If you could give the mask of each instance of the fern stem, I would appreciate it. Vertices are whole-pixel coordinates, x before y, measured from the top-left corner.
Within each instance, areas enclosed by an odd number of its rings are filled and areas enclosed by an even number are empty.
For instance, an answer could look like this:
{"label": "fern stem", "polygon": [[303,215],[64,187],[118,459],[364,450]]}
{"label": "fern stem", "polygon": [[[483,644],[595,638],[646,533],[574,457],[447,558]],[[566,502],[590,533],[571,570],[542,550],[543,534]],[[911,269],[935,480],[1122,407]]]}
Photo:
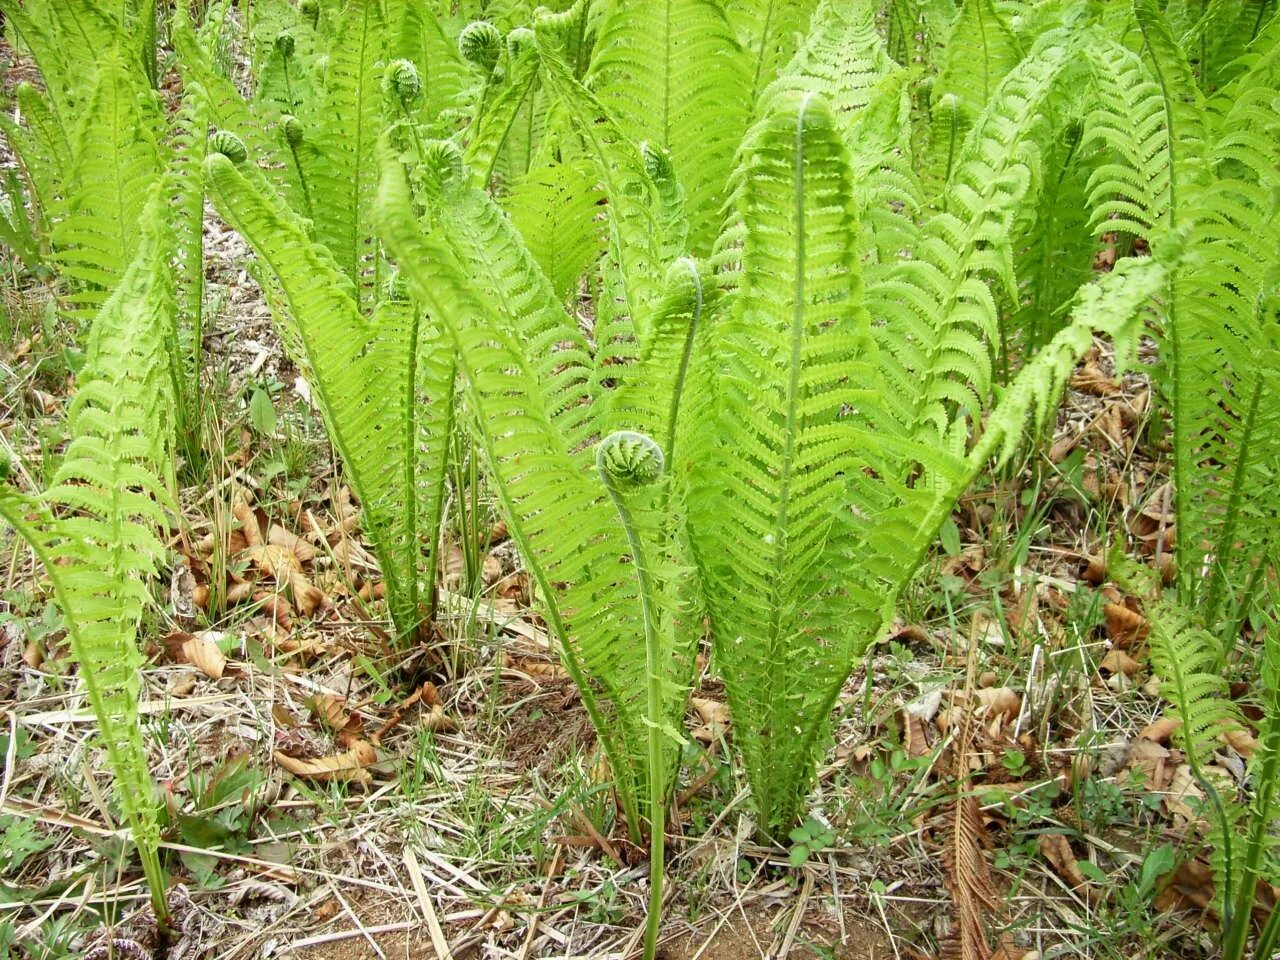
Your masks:
{"label": "fern stem", "polygon": [[675,464],[674,456],[679,410],[704,302],[701,277],[694,260],[683,260],[690,272],[695,287],[695,299],[692,317],[686,336],[680,363],[673,390],[667,430],[667,447],[665,454],[667,463]]}
{"label": "fern stem", "polygon": [[663,754],[663,717],[661,663],[652,577],[642,541],[626,501],[618,473],[609,462],[610,444],[638,442],[642,437],[653,449],[642,448],[641,455],[649,455],[657,463],[657,473],[642,483],[652,483],[661,475],[662,456],[656,444],[641,435],[622,432],[610,435],[597,447],[596,466],[601,480],[617,512],[631,551],[637,578],[645,639],[647,714],[646,730],[649,798],[650,842],[650,893],[646,922],[644,960],[655,960],[660,923],[663,889],[665,852],[666,776]]}
{"label": "fern stem", "polygon": [[[1263,380],[1261,376],[1256,376],[1245,419],[1239,426],[1239,452],[1236,458],[1226,512],[1212,558],[1212,569],[1204,605],[1206,612],[1206,622],[1211,625],[1217,623],[1227,586],[1226,557],[1233,548],[1236,527],[1244,495],[1244,489],[1251,442],[1261,395]],[[1224,657],[1229,654],[1235,638],[1234,633],[1226,633],[1224,637]]]}

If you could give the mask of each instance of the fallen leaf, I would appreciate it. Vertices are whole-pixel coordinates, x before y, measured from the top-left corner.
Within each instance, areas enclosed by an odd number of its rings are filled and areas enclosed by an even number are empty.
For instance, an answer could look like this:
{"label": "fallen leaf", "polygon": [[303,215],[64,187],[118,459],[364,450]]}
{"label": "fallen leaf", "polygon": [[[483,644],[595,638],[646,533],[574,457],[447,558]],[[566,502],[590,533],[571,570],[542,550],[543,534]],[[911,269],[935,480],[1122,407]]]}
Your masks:
{"label": "fallen leaf", "polygon": [[1223,738],[1238,754],[1246,759],[1251,759],[1259,746],[1257,739],[1248,731],[1242,727],[1235,726],[1226,730],[1223,734]]}
{"label": "fallen leaf", "polygon": [[1146,618],[1120,603],[1109,603],[1104,606],[1104,613],[1108,637],[1119,647],[1127,648],[1146,639],[1149,632],[1149,624]]}
{"label": "fallen leaf", "polygon": [[1164,716],[1149,724],[1140,731],[1139,738],[1163,744],[1168,743],[1172,735],[1181,725],[1179,720],[1172,717]]}
{"label": "fallen leaf", "polygon": [[699,742],[710,744],[719,741],[728,731],[731,726],[731,717],[727,704],[706,698],[690,697],[690,704],[700,721],[699,725],[693,729],[692,734]]}
{"label": "fallen leaf", "polygon": [[1112,674],[1130,677],[1142,669],[1142,665],[1136,660],[1131,657],[1123,650],[1117,647],[1109,651],[1099,664],[1099,668]]}
{"label": "fallen leaf", "polygon": [[313,560],[316,555],[316,548],[310,543],[298,535],[290,532],[278,525],[272,523],[268,532],[268,544],[280,546],[293,554],[299,562],[304,564]]}
{"label": "fallen leaf", "polygon": [[908,709],[903,709],[901,716],[903,727],[903,745],[909,758],[914,759],[928,755],[931,751],[925,727],[927,720],[913,713]]}
{"label": "fallen leaf", "polygon": [[331,730],[336,732],[344,729],[351,720],[351,715],[345,710],[346,698],[337,695],[326,693],[319,693],[306,698],[305,703],[312,715]]}
{"label": "fallen leaf", "polygon": [[232,504],[232,514],[241,525],[240,529],[248,547],[262,546],[262,535],[257,516],[252,508],[242,500],[238,500]]}
{"label": "fallen leaf", "polygon": [[1010,720],[1016,719],[1021,711],[1022,703],[1022,698],[1017,692],[1008,687],[993,687],[976,690],[975,695],[980,708],[986,716],[992,718],[1002,716]]}
{"label": "fallen leaf", "polygon": [[1131,743],[1126,759],[1127,769],[1140,773],[1144,787],[1153,792],[1161,792],[1167,787],[1170,773],[1167,767],[1167,761],[1170,755],[1170,750],[1161,744],[1148,739],[1138,738]]}
{"label": "fallen leaf", "polygon": [[371,774],[364,768],[377,760],[375,747],[365,741],[357,741],[347,750],[340,753],[313,759],[294,758],[278,750],[273,752],[274,759],[288,772],[300,777],[320,781],[343,781],[367,784],[372,780]]}
{"label": "fallen leaf", "polygon": [[242,556],[269,576],[275,577],[278,581],[285,582],[290,575],[301,572],[302,567],[298,557],[290,550],[277,544],[253,544],[243,552]]}
{"label": "fallen leaf", "polygon": [[431,706],[427,712],[423,715],[420,721],[420,728],[435,732],[454,732],[459,728],[456,721],[446,715],[443,705],[438,703]]}
{"label": "fallen leaf", "polygon": [[1073,889],[1084,890],[1088,888],[1088,880],[1079,868],[1077,860],[1066,836],[1055,833],[1046,833],[1039,836],[1038,843],[1041,854],[1046,858],[1062,878]]}

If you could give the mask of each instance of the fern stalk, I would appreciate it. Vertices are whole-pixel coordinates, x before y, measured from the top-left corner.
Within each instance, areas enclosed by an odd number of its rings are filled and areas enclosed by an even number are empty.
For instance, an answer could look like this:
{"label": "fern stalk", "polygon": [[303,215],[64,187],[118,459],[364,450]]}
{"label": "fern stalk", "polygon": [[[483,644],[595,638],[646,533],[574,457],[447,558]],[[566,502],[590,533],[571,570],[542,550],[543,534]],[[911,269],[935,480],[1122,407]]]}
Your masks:
{"label": "fern stalk", "polygon": [[663,894],[665,846],[665,824],[668,789],[664,759],[662,721],[664,710],[660,656],[663,652],[659,641],[653,582],[644,547],[627,502],[626,494],[638,487],[647,487],[661,480],[664,467],[663,453],[657,443],[643,434],[621,431],[609,435],[597,447],[596,470],[617,512],[631,550],[638,583],[645,642],[647,706],[646,735],[649,769],[650,871],[650,895],[647,914],[644,953],[645,960],[655,960]]}

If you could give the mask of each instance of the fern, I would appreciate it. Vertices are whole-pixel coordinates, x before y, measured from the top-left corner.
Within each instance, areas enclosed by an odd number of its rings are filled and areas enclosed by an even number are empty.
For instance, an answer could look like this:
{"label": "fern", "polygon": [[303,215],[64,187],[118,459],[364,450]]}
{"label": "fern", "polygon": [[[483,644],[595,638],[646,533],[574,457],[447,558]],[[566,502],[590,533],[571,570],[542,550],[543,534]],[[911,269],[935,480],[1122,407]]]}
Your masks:
{"label": "fern", "polygon": [[685,190],[691,252],[706,253],[719,222],[723,190],[733,164],[733,152],[745,131],[750,114],[750,63],[734,37],[721,5],[713,0],[613,0],[606,6],[586,83],[627,137],[657,145],[670,152],[675,174]]}
{"label": "fern", "polygon": [[727,0],[726,15],[741,44],[749,56],[750,70],[750,85],[748,89],[748,103],[755,104],[763,91],[796,51],[799,39],[807,33],[807,26],[818,0]]}
{"label": "fern", "polygon": [[354,288],[323,246],[309,238],[302,224],[276,198],[263,195],[225,156],[211,153],[204,167],[219,211],[247,239],[275,277],[295,323],[331,437],[362,504],[365,527],[373,543],[387,587],[389,608],[398,634],[411,637],[423,619],[418,578],[421,570],[433,570],[442,508],[441,495],[452,416],[453,365],[433,326],[409,302],[382,302],[370,321],[356,307]]}
{"label": "fern", "polygon": [[95,87],[85,105],[83,120],[75,136],[73,161],[64,196],[52,209],[54,258],[62,274],[80,286],[71,298],[78,312],[86,314],[102,303],[123,274],[139,248],[139,225],[150,189],[162,173],[163,163],[157,142],[158,118],[121,59],[109,55],[99,70]]}
{"label": "fern", "polygon": [[717,323],[715,383],[701,386],[716,391],[714,414],[698,444],[691,480],[690,519],[716,638],[716,651],[735,719],[735,741],[745,758],[761,828],[771,835],[790,827],[797,814],[796,784],[807,784],[814,757],[805,726],[824,723],[815,700],[826,692],[814,682],[850,659],[854,639],[826,613],[838,607],[845,591],[827,571],[828,532],[835,519],[828,506],[841,498],[845,461],[838,455],[841,409],[874,403],[877,383],[868,316],[861,305],[848,158],[833,118],[820,99],[808,94],[787,97],[755,126],[743,148],[739,219],[746,226],[740,278],[730,317]]}
{"label": "fern", "polygon": [[[460,162],[442,145],[430,148],[419,199],[427,205],[426,232],[414,221],[407,180],[391,150],[385,160],[379,209],[382,235],[424,307],[444,324],[457,352],[474,436],[511,531],[536,582],[545,616],[564,653],[566,665],[578,685],[613,772],[616,791],[633,838],[639,839],[649,815],[650,777],[666,776],[651,766],[647,733],[653,723],[672,733],[663,737],[663,769],[673,770],[678,753],[674,728],[683,710],[689,684],[696,625],[680,615],[674,597],[685,580],[665,512],[653,507],[661,489],[629,506],[647,548],[660,623],[656,629],[665,654],[656,660],[667,673],[651,679],[642,651],[646,634],[629,544],[595,470],[593,445],[602,435],[599,375],[586,340],[499,209],[485,194],[468,186]],[[661,680],[661,716],[653,716],[645,691]]]}
{"label": "fern", "polygon": [[172,326],[175,303],[169,264],[174,244],[163,225],[164,195],[153,189],[137,257],[93,321],[86,365],[68,415],[71,441],[50,489],[32,498],[0,484],[0,513],[32,546],[44,566],[66,620],[72,650],[116,780],[116,793],[137,844],[158,917],[165,918],[165,879],[159,860],[159,814],[138,718],[143,657],[135,637],[143,612],[150,602],[148,583],[165,554],[160,534],[169,526],[165,510],[172,507],[170,469],[173,399],[165,331]]}
{"label": "fern", "polygon": [[370,220],[372,198],[377,184],[376,144],[382,129],[382,52],[385,39],[385,25],[378,0],[355,0],[347,6],[335,32],[325,79],[325,95],[320,110],[318,138],[322,156],[311,198],[317,239],[328,248],[334,259],[355,288],[356,305],[361,310],[371,305],[379,282],[379,263]]}
{"label": "fern", "polygon": [[574,290],[581,276],[598,256],[602,245],[601,226],[597,221],[600,197],[585,163],[554,163],[534,171],[514,185],[511,194],[504,202],[504,207],[532,255],[548,278],[561,302]]}

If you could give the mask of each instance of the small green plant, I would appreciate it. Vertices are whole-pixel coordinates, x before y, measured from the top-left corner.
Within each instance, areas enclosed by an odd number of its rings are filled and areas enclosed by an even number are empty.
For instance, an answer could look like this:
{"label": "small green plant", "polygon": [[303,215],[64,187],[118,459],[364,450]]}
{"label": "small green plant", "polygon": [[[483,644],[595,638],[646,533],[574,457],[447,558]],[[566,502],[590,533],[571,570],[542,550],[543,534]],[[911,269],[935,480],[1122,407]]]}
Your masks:
{"label": "small green plant", "polygon": [[829,825],[811,815],[799,826],[791,830],[788,835],[792,845],[789,855],[789,860],[792,866],[799,866],[808,861],[810,857],[832,846],[836,841],[836,831]]}

